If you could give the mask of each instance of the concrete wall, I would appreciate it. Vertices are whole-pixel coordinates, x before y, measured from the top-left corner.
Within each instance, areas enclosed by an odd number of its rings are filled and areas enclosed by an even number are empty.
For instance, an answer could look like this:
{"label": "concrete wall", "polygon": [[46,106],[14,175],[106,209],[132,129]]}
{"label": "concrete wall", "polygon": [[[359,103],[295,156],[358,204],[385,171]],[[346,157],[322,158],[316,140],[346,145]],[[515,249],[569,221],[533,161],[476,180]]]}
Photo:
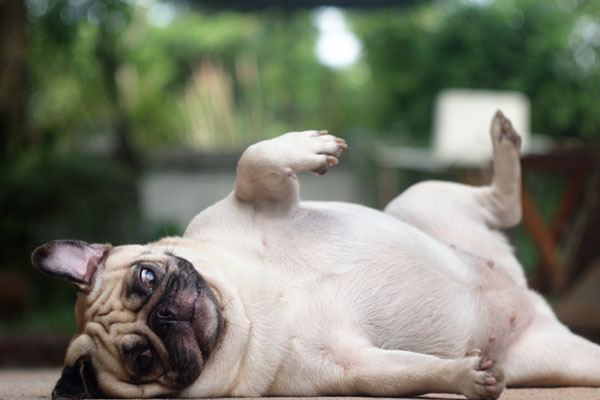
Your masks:
{"label": "concrete wall", "polygon": [[[141,196],[144,215],[151,221],[175,223],[183,229],[192,218],[200,211],[226,196],[232,190],[235,179],[235,165],[211,169],[182,167],[178,168],[157,168],[149,172],[143,177],[141,185]],[[305,172],[297,174],[301,185],[301,195],[304,200],[346,201],[360,203],[365,203],[366,199],[356,178],[352,173],[351,168],[340,165],[331,168],[327,174],[320,176]]]}

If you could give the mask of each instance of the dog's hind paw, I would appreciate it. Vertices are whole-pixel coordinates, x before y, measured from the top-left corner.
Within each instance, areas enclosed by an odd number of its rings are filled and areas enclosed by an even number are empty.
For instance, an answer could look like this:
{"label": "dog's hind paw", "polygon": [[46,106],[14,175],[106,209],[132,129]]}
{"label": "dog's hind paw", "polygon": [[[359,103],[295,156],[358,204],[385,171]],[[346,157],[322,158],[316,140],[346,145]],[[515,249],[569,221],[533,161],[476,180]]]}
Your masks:
{"label": "dog's hind paw", "polygon": [[499,398],[504,388],[504,374],[501,368],[490,358],[485,356],[481,356],[481,352],[477,349],[467,353],[468,357],[462,360],[468,363],[468,368],[464,377],[464,386],[462,392],[468,399],[485,400],[494,400]]}
{"label": "dog's hind paw", "polygon": [[500,145],[504,142],[508,142],[518,150],[521,146],[521,139],[520,135],[516,132],[508,118],[506,118],[502,112],[498,110],[494,116],[492,120],[491,129],[492,140],[494,148]]}

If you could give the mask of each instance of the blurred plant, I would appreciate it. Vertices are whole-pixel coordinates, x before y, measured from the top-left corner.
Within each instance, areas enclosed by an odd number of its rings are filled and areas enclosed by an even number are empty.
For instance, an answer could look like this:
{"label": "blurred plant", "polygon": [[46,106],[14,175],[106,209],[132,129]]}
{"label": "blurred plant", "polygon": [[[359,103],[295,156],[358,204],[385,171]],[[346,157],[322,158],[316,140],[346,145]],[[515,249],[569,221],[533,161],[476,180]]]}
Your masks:
{"label": "blurred plant", "polygon": [[230,76],[220,63],[204,60],[197,66],[190,83],[187,85],[184,100],[185,117],[189,124],[188,133],[188,141],[193,147],[201,149],[214,149],[225,148],[234,149],[243,144],[263,139],[265,135],[264,110],[259,96],[253,96],[246,92],[260,92],[256,63],[249,60],[238,59],[235,66],[237,80],[239,84],[241,98],[237,106],[234,97],[234,89]]}
{"label": "blurred plant", "polygon": [[[17,160],[0,168],[0,206],[2,212],[2,223],[0,227],[0,273],[17,273],[27,277],[31,296],[31,304],[45,309],[73,301],[74,290],[65,282],[43,276],[31,267],[29,257],[34,248],[48,241],[60,238],[86,240],[92,242],[128,243],[140,238],[141,217],[138,206],[138,192],[132,172],[121,163],[109,161],[96,155],[83,153],[58,156],[37,150],[25,153]],[[10,306],[0,303],[0,307]]]}
{"label": "blurred plant", "polygon": [[434,98],[443,88],[454,87],[515,90],[525,92],[532,99],[532,123],[533,131],[559,137],[597,138],[600,133],[600,114],[595,112],[600,92],[600,9],[597,2],[575,1],[498,0],[490,2],[461,1],[435,2],[404,10],[381,10],[370,13],[352,13],[355,28],[363,41],[372,75],[377,78],[373,83],[377,94],[371,111],[377,113],[377,130],[400,133],[421,144],[428,142]]}
{"label": "blurred plant", "polygon": [[122,160],[131,163],[135,157],[129,137],[130,131],[128,119],[116,82],[116,72],[121,62],[123,49],[118,38],[127,27],[132,17],[132,6],[120,0],[82,0],[63,2],[44,0],[27,0],[29,76],[31,93],[28,108],[34,144],[66,148],[81,145],[81,138],[96,133],[107,134],[109,141],[113,142],[116,153]]}
{"label": "blurred plant", "polygon": [[[192,7],[186,1],[72,0],[0,0],[0,204],[3,214],[0,238],[4,243],[0,265],[17,270],[28,263],[27,256],[33,246],[59,236],[118,242],[152,239],[157,230],[151,227],[146,234],[138,203],[136,186],[140,163],[158,148],[187,146],[204,151],[237,150],[251,142],[297,129],[327,129],[343,136],[359,130],[361,136],[388,135],[388,139],[423,144],[428,143],[433,104],[438,91],[448,87],[508,89],[526,92],[533,101],[533,130],[560,138],[598,139],[600,116],[596,111],[600,90],[600,5],[599,1],[561,0],[431,1],[406,9],[347,10],[353,28],[363,42],[363,58],[347,68],[335,70],[319,64],[314,51],[318,33],[309,10],[287,12],[274,8],[253,12],[218,12]],[[34,283],[39,303],[56,288]],[[63,299],[58,290],[51,298]]]}
{"label": "blurred plant", "polygon": [[[221,149],[239,150],[251,142],[280,134],[284,131],[322,123],[324,114],[319,106],[325,101],[319,83],[329,71],[317,63],[312,47],[316,33],[309,21],[309,13],[284,14],[274,9],[261,13],[221,13],[215,14],[191,13],[164,27],[146,26],[147,32],[145,38],[131,54],[131,60],[137,70],[140,85],[145,84],[144,91],[155,86],[147,84],[160,78],[162,82],[155,87],[172,94],[170,99],[177,105],[178,133],[168,132],[150,136],[147,131],[143,134],[156,143],[188,145],[202,150]],[[156,117],[162,115],[157,108],[153,113]],[[137,124],[141,125],[145,122],[136,118]],[[157,93],[156,97],[162,99],[166,96]]]}
{"label": "blurred plant", "polygon": [[[84,0],[61,3],[44,0],[28,0],[32,92],[29,107],[36,142],[74,148],[85,145],[103,146],[116,151],[124,161],[135,161],[135,148],[190,145],[208,150],[213,146],[239,149],[254,140],[279,134],[283,131],[308,127],[336,129],[345,125],[338,115],[344,111],[338,96],[344,80],[334,76],[329,69],[318,64],[314,52],[316,29],[310,22],[310,12],[285,13],[276,9],[255,13],[207,12],[188,12],[185,3],[151,1],[137,4],[115,0]],[[155,6],[166,7],[176,22],[163,21],[156,24]]]}
{"label": "blurred plant", "polygon": [[135,149],[168,145],[240,147],[257,138],[272,136],[289,129],[326,128],[336,132],[358,129],[375,134],[385,132],[404,135],[419,144],[428,142],[433,102],[438,91],[448,87],[493,88],[525,91],[533,101],[533,130],[555,136],[596,137],[600,119],[594,108],[600,89],[599,69],[600,27],[597,2],[571,1],[498,0],[491,2],[453,1],[430,2],[409,8],[350,11],[352,24],[364,43],[364,58],[347,69],[335,71],[318,64],[314,49],[317,32],[308,11],[289,13],[274,9],[251,13],[217,12],[192,9],[184,2],[101,0],[54,1],[50,0],[27,0],[28,50],[27,113],[30,117],[29,142],[75,148],[85,143],[112,148],[125,160],[135,160]]}

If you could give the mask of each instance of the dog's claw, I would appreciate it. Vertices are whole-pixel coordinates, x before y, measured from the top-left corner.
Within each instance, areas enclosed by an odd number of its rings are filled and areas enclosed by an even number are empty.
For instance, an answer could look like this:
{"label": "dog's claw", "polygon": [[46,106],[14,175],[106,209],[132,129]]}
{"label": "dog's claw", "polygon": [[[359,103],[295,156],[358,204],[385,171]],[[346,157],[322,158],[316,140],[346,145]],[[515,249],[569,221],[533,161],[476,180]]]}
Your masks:
{"label": "dog's claw", "polygon": [[336,157],[332,156],[327,156],[327,161],[329,164],[330,165],[335,165],[339,164],[339,160]]}
{"label": "dog's claw", "polygon": [[480,349],[476,348],[466,353],[467,358],[468,357],[479,356],[483,353],[482,352]]}
{"label": "dog's claw", "polygon": [[505,139],[509,140],[512,145],[518,149],[520,148],[521,144],[521,137],[514,129],[511,122],[504,116],[502,112],[498,111],[495,115],[492,121],[491,133],[492,135],[492,141],[494,146],[499,145]]}

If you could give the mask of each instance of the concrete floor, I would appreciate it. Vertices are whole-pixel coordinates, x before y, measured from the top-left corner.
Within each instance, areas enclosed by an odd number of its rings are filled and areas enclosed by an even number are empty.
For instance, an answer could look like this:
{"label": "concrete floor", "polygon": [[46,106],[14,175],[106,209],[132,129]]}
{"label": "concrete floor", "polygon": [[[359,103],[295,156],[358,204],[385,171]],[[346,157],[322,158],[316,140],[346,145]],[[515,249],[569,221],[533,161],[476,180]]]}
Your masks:
{"label": "concrete floor", "polygon": [[[49,398],[52,389],[60,374],[60,368],[47,368],[45,369],[0,369],[0,400],[27,399],[42,399]],[[503,392],[500,400],[600,400],[600,388],[569,388],[535,389],[508,389]],[[442,395],[437,394],[421,396],[417,398],[432,400],[442,400],[463,399],[464,397],[456,395]],[[332,400],[332,397],[327,397],[326,400]],[[359,398],[343,398],[347,399],[361,399]],[[302,400],[300,397],[293,400]]]}

